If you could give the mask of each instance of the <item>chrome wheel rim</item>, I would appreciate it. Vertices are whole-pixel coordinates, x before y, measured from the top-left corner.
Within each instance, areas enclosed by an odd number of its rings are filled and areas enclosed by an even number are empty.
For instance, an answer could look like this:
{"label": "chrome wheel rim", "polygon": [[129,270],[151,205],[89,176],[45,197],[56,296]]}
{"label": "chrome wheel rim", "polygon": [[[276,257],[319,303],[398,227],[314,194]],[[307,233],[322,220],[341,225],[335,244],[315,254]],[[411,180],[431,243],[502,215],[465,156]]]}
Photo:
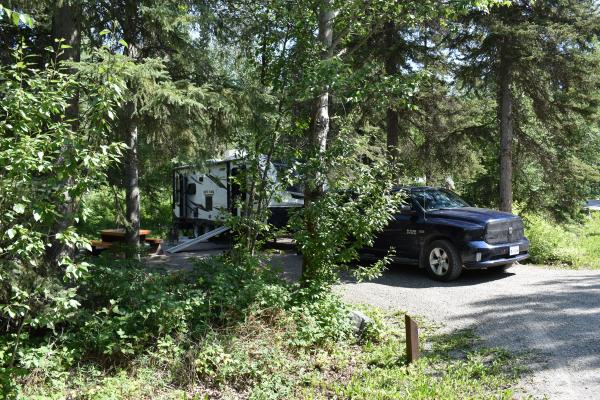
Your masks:
{"label": "chrome wheel rim", "polygon": [[429,262],[431,270],[438,276],[442,276],[446,274],[449,268],[449,260],[447,252],[441,248],[437,247],[432,249],[429,256]]}

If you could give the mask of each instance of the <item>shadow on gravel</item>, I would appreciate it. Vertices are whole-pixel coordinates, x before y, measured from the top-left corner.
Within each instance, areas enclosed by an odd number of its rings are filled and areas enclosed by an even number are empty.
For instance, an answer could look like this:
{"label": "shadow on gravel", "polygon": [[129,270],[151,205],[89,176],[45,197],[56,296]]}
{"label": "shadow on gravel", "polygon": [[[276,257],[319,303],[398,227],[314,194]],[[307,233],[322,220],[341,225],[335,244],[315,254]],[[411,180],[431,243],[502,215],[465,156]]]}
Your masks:
{"label": "shadow on gravel", "polygon": [[[522,294],[504,295],[500,293],[494,293],[484,300],[467,303],[468,312],[454,315],[451,319],[458,321],[477,321],[478,331],[482,332],[487,342],[493,345],[537,350],[547,358],[548,362],[537,366],[542,371],[551,372],[556,378],[555,386],[559,388],[564,384],[564,391],[577,390],[584,390],[584,398],[600,398],[600,372],[600,274],[562,271],[558,276],[547,276],[551,279],[540,278],[530,283],[517,283],[523,287]],[[587,397],[587,393],[597,393],[591,397]]]}
{"label": "shadow on gravel", "polygon": [[[509,277],[514,275],[510,268],[508,271],[482,270],[465,270],[458,280],[450,282],[442,282],[436,281],[430,278],[425,271],[413,265],[390,264],[381,277],[368,282],[381,284],[394,287],[415,288],[446,287],[457,287],[477,285]],[[295,281],[299,278],[301,271],[301,256],[289,252],[288,254],[276,255],[271,258],[271,262],[274,267],[280,270],[285,278],[291,281]],[[350,273],[344,273],[341,277],[342,283],[356,283],[356,280],[352,277]],[[365,262],[356,265],[367,265]]]}
{"label": "shadow on gravel", "polygon": [[[442,282],[431,279],[425,270],[421,269],[414,265],[390,264],[382,276],[369,282],[390,286],[404,288],[462,287],[483,284],[497,280],[507,278],[514,275],[510,268],[508,271],[486,270],[465,270],[457,280],[449,282]],[[356,283],[356,280],[348,273],[342,275],[342,283]]]}

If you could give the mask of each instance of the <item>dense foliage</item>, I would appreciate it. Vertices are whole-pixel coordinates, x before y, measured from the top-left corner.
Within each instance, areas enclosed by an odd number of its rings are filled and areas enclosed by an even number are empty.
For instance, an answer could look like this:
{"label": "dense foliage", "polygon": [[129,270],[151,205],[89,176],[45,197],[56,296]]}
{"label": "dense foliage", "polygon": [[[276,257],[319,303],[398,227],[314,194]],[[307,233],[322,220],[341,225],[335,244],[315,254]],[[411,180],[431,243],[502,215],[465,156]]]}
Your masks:
{"label": "dense foliage", "polygon": [[[598,126],[600,55],[597,50],[600,18],[598,2],[587,0],[566,1],[435,0],[319,1],[103,0],[7,1],[0,5],[0,320],[0,381],[4,396],[75,390],[77,396],[100,375],[106,387],[80,396],[104,399],[113,384],[123,390],[130,364],[142,365],[137,382],[163,371],[166,384],[184,390],[201,386],[203,395],[224,390],[256,398],[302,396],[289,388],[302,380],[308,358],[318,364],[320,349],[331,359],[335,346],[354,346],[345,305],[327,290],[394,214],[403,197],[392,189],[399,184],[456,182],[456,190],[474,204],[511,210],[514,202],[525,217],[534,261],[598,267],[597,216],[579,225],[582,199],[600,196],[600,130]],[[237,243],[230,256],[203,261],[192,272],[155,272],[137,261],[140,226],[167,235],[170,223],[170,168],[185,163],[198,166],[234,147],[245,155],[248,166],[236,179],[247,195],[237,206],[242,214],[228,219]],[[262,239],[273,234],[267,205],[275,190],[265,168],[272,160],[288,167],[278,184],[302,187],[306,206],[293,215],[288,228],[305,260],[299,285],[284,282],[257,256]],[[449,391],[426,377],[427,361],[415,367],[417,379],[406,378],[410,371],[391,363],[372,372],[367,361],[345,387],[325,380],[326,395],[369,396],[362,382],[380,382],[391,398],[398,394],[385,378],[404,379],[406,395],[444,397]],[[124,227],[133,252],[104,259],[87,259],[88,241],[100,228]],[[442,363],[454,371],[446,377],[455,392],[464,388],[469,395],[489,394],[498,380],[483,380],[485,388],[463,384],[472,374],[504,376],[500,369],[471,360],[462,364]],[[375,264],[352,269],[356,278],[372,278],[380,274],[388,258]],[[122,369],[123,376],[105,373]]]}
{"label": "dense foliage", "polygon": [[[427,393],[471,393],[475,396],[511,395],[506,386],[518,371],[508,364],[513,360],[503,351],[472,348],[473,336],[465,333],[451,337],[437,335],[424,324],[422,340],[431,341],[431,349],[419,365],[404,366],[403,335],[399,315],[383,315],[366,310],[374,319],[360,341],[351,332],[347,307],[334,295],[299,290],[297,285],[284,281],[267,265],[251,260],[233,263],[225,257],[197,262],[191,272],[151,270],[137,262],[100,259],[77,293],[83,304],[69,320],[60,324],[61,334],[32,337],[19,353],[18,365],[32,372],[17,380],[19,398],[40,398],[143,399],[224,396],[233,398],[272,399],[307,398],[336,394],[350,397],[384,389],[390,393],[405,392],[406,398],[419,398]],[[393,385],[365,384],[360,382],[378,382],[392,375],[397,377]],[[465,360],[453,361],[448,354],[459,351],[469,355]],[[427,373],[432,368],[448,369],[443,375]]]}
{"label": "dense foliage", "polygon": [[[70,317],[79,304],[75,294],[76,283],[87,271],[87,263],[71,258],[66,254],[54,264],[47,256],[50,243],[61,244],[68,248],[89,249],[89,243],[79,236],[72,224],[57,232],[54,228],[62,219],[61,206],[72,198],[78,198],[104,180],[107,167],[117,159],[122,148],[118,143],[104,145],[102,139],[110,130],[110,118],[118,103],[121,91],[120,82],[104,71],[100,74],[67,74],[62,65],[55,60],[41,69],[36,69],[31,57],[22,48],[15,50],[15,62],[9,67],[0,67],[0,85],[1,109],[5,117],[0,123],[0,190],[2,194],[0,201],[0,277],[0,324],[3,331],[2,374],[9,373],[18,361],[22,337],[36,330],[55,330],[56,326]],[[79,122],[87,135],[77,135],[65,115],[70,99],[82,90],[85,115]]]}
{"label": "dense foliage", "polygon": [[[68,320],[54,321],[54,328],[62,334],[56,335],[51,331],[38,331],[27,338],[16,354],[15,367],[24,368],[42,381],[56,379],[55,385],[62,385],[72,367],[82,362],[88,363],[90,368],[124,366],[133,359],[150,356],[157,364],[171,370],[173,382],[185,388],[199,381],[209,385],[231,384],[235,378],[241,385],[252,385],[267,377],[265,368],[276,369],[277,365],[265,360],[263,366],[255,366],[247,360],[230,360],[222,346],[229,346],[217,332],[234,332],[250,320],[269,329],[287,325],[295,327],[281,333],[281,339],[290,350],[301,351],[350,339],[350,326],[345,305],[336,297],[330,294],[311,295],[284,281],[267,265],[253,258],[233,263],[229,258],[216,258],[198,262],[192,271],[153,271],[136,261],[111,259],[97,259],[78,288],[73,290],[75,298],[82,303],[77,310],[72,309]],[[3,357],[10,357],[15,338],[3,335],[1,346]],[[11,395],[10,387],[3,386],[4,394]]]}
{"label": "dense foliage", "polygon": [[587,268],[600,269],[600,260],[598,256],[600,249],[600,215],[596,212],[587,217],[580,223],[574,222],[562,224],[557,224],[551,217],[533,214],[525,214],[524,219],[526,227],[526,234],[531,243],[530,250],[531,262],[538,264],[551,264],[567,266],[571,268]]}

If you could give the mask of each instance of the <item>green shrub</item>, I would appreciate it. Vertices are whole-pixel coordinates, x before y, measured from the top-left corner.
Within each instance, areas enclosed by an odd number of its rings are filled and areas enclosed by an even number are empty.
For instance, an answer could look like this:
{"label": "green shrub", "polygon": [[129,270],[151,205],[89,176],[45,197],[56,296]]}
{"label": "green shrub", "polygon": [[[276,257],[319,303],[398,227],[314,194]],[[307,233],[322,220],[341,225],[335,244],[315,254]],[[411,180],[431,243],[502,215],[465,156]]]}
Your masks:
{"label": "green shrub", "polygon": [[209,313],[204,292],[199,286],[191,285],[181,273],[169,274],[162,272],[149,272],[135,263],[118,263],[110,266],[98,264],[93,268],[91,275],[82,286],[80,292],[83,307],[71,327],[73,332],[72,345],[96,357],[106,357],[109,362],[119,361],[121,357],[140,353],[147,348],[156,346],[159,339],[170,336],[183,338],[191,331],[204,326]]}
{"label": "green shrub", "polygon": [[595,268],[600,268],[600,259],[597,255],[600,250],[600,215],[595,214],[584,218],[582,223],[564,223],[560,224],[548,217],[540,215],[529,214],[524,216],[526,235],[530,241],[530,259],[533,263],[566,265],[574,267]]}
{"label": "green shrub", "polygon": [[307,347],[321,346],[329,343],[346,340],[350,337],[351,325],[348,315],[349,310],[345,303],[336,295],[326,291],[315,291],[308,289],[304,289],[297,292],[295,298],[295,302],[290,310],[297,329],[294,336],[289,339],[294,346]]}
{"label": "green shrub", "polygon": [[259,259],[254,257],[243,258],[235,262],[227,257],[215,257],[196,261],[194,270],[189,279],[205,289],[212,323],[223,324],[241,320],[254,313],[259,314],[287,307],[291,297],[290,287],[267,265]]}
{"label": "green shrub", "polygon": [[[217,387],[226,386],[238,390],[251,387],[260,387],[261,393],[281,393],[289,387],[280,371],[289,371],[289,360],[300,354],[339,343],[352,341],[347,307],[338,297],[325,291],[309,291],[283,280],[269,265],[254,257],[243,258],[236,262],[225,256],[197,260],[192,271],[172,271],[150,270],[137,261],[98,257],[77,290],[77,298],[81,306],[73,316],[56,327],[61,335],[43,335],[34,339],[27,337],[19,355],[18,366],[30,375],[35,373],[37,385],[43,387],[44,382],[62,382],[69,387],[68,379],[74,367],[89,366],[100,371],[123,368],[130,371],[131,365],[139,362],[145,367],[166,370],[165,384],[192,385],[200,382]],[[11,347],[12,339],[7,337],[0,340],[0,352]],[[121,381],[116,378],[104,382],[111,385]],[[137,390],[135,384],[126,390]],[[52,390],[61,390],[53,383]]]}
{"label": "green shrub", "polygon": [[538,215],[527,215],[524,219],[526,227],[526,235],[530,241],[530,254],[532,262],[544,264],[551,263],[563,263],[572,264],[574,260],[566,255],[563,250],[568,242],[574,239],[572,234],[556,223],[552,223],[549,218]]}
{"label": "green shrub", "polygon": [[[98,258],[76,293],[82,305],[72,319],[56,327],[63,333],[59,336],[49,335],[33,340],[26,339],[19,366],[26,375],[20,382],[27,395],[44,397],[50,393],[75,393],[86,398],[108,399],[117,390],[125,398],[173,398],[162,393],[165,387],[185,388],[201,386],[224,393],[245,393],[251,398],[290,398],[293,394],[293,382],[301,381],[303,375],[300,371],[312,362],[314,351],[320,354],[326,349],[336,350],[353,343],[347,307],[338,296],[322,291],[313,292],[286,281],[269,266],[259,259],[250,257],[234,262],[227,256],[196,260],[194,270],[173,272],[149,270],[136,261]],[[148,378],[148,371],[161,371],[156,381],[146,386],[142,381]],[[82,370],[88,371],[92,375],[86,377]],[[0,340],[0,351],[5,348]]]}
{"label": "green shrub", "polygon": [[[41,337],[53,333],[73,317],[79,304],[76,298],[76,284],[89,266],[72,257],[77,250],[90,249],[89,243],[75,231],[72,210],[84,193],[104,182],[108,168],[117,162],[125,146],[110,140],[111,120],[119,104],[125,83],[113,67],[103,63],[101,53],[93,51],[98,60],[87,70],[78,69],[74,74],[60,62],[49,63],[40,70],[33,56],[20,46],[14,50],[14,61],[0,65],[0,91],[2,118],[0,122],[0,327],[2,333],[0,361],[0,392],[6,399],[14,395],[11,375],[20,373],[19,364],[31,367],[35,358],[42,360],[45,351],[41,348],[39,357],[27,358],[29,349],[38,346]],[[85,129],[85,134],[75,128],[67,111],[74,98],[81,102],[81,111],[77,124]],[[59,58],[57,54],[46,54],[53,59]],[[52,53],[52,46],[45,50]]]}

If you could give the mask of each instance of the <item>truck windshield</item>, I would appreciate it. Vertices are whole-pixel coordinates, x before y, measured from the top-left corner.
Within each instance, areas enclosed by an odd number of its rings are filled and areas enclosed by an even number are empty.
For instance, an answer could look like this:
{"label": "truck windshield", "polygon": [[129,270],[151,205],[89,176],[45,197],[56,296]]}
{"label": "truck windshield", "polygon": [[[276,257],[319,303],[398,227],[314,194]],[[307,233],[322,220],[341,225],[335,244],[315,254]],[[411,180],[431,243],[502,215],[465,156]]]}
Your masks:
{"label": "truck windshield", "polygon": [[431,211],[441,209],[447,209],[469,207],[468,204],[455,194],[449,191],[440,189],[433,189],[429,190],[420,190],[412,192],[412,198],[416,201],[427,211]]}

